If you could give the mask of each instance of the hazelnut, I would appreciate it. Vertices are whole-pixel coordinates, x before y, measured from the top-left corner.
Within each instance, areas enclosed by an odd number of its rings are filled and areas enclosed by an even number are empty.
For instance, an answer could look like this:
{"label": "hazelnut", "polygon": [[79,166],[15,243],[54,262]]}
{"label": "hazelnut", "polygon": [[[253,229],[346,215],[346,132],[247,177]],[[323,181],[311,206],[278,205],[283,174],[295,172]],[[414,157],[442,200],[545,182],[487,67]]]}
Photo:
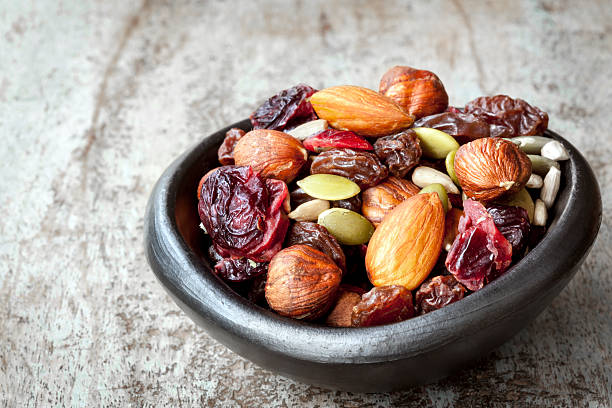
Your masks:
{"label": "hazelnut", "polygon": [[292,181],[306,162],[308,157],[307,150],[302,146],[301,142],[289,135],[279,131],[264,129],[257,129],[249,132],[245,135],[236,143],[233,153],[235,164],[238,166],[250,166],[263,177],[278,179],[288,183]]}
{"label": "hazelnut", "polygon": [[439,113],[444,112],[448,106],[448,96],[441,81],[434,73],[405,66],[395,66],[386,72],[382,77],[379,88],[379,92],[393,100],[397,103],[417,119],[427,116]]}
{"label": "hazelnut", "polygon": [[418,193],[421,190],[415,184],[407,180],[391,176],[381,183],[373,187],[369,188],[362,193],[362,206],[361,210],[364,217],[370,221],[374,226],[378,226],[386,215],[394,208],[403,201]]}
{"label": "hazelnut", "polygon": [[295,245],[282,250],[275,255],[270,262],[265,290],[265,297],[270,307],[281,315],[298,319],[314,320],[324,315],[335,301],[342,274],[341,270],[329,256],[318,250],[308,245]]}
{"label": "hazelnut", "polygon": [[527,155],[514,143],[500,138],[481,138],[461,146],[455,154],[454,168],[456,175],[466,195],[470,198],[487,203],[503,196],[507,196],[522,189],[528,181],[532,171],[531,162]]}

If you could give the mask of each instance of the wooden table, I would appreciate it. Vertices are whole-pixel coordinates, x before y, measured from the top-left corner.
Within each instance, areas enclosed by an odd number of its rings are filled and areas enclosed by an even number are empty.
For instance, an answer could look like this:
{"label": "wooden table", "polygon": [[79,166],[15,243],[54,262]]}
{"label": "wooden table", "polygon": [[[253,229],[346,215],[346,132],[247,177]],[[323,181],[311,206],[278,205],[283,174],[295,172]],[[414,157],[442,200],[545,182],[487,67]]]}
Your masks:
{"label": "wooden table", "polygon": [[[0,405],[11,406],[327,406],[610,406],[612,382],[612,217],[611,112],[612,106],[612,8],[609,1],[424,2],[360,1],[243,2],[237,1],[52,1],[25,2],[5,0],[0,8],[0,209]],[[399,63],[433,70],[443,79],[453,105],[461,105],[479,95],[501,93],[524,98],[549,112],[551,126],[582,150],[598,176],[604,200],[604,219],[598,240],[580,272],[548,309],[516,337],[472,367],[440,382],[399,393],[369,395],[331,392],[297,383],[263,370],[232,353],[195,326],[168,297],[147,266],[143,250],[143,213],[150,189],[165,167],[182,151],[216,129],[243,118],[271,94],[300,82],[320,88],[337,84],[354,84],[375,88],[384,70]]]}

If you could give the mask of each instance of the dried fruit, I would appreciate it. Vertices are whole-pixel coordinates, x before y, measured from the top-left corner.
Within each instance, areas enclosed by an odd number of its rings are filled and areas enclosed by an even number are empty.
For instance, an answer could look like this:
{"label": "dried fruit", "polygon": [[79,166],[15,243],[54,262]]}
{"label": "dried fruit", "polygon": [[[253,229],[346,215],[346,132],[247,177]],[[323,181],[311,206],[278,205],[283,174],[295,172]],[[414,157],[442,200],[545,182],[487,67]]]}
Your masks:
{"label": "dried fruit", "polygon": [[[339,289],[336,303],[326,319],[326,325],[334,327],[351,327],[352,325],[351,320],[353,307],[361,301],[361,294],[348,285],[341,285]],[[360,288],[354,288],[358,290]]]}
{"label": "dried fruit", "polygon": [[411,292],[404,287],[399,285],[388,285],[374,288],[362,296],[361,301],[353,307],[352,316],[352,326],[359,327],[375,326],[399,322],[411,318],[415,314]]}
{"label": "dried fruit", "polygon": [[342,208],[357,212],[361,212],[362,202],[361,198],[359,194],[358,194],[350,198],[341,200],[336,200],[331,202],[331,208]]}
{"label": "dried fruit", "polygon": [[374,148],[377,156],[387,165],[391,174],[402,179],[413,167],[417,165],[421,156],[421,147],[416,133],[413,130],[409,129],[397,134],[378,138],[374,144]]}
{"label": "dried fruit", "polygon": [[436,276],[422,284],[417,291],[415,297],[415,307],[420,315],[436,310],[462,299],[465,295],[466,289],[462,284],[458,282],[454,276],[450,275],[444,276]]}
{"label": "dried fruit", "polygon": [[524,208],[527,212],[529,217],[530,222],[532,222],[534,214],[534,203],[530,195],[524,188],[515,193],[511,195],[495,201],[497,204],[501,204],[509,206],[515,206]]}
{"label": "dried fruit", "polygon": [[451,248],[454,241],[459,232],[458,228],[461,216],[463,216],[463,211],[459,209],[455,208],[451,208],[446,214],[445,221],[444,235],[443,244],[443,249],[448,252]]}
{"label": "dried fruit", "polygon": [[320,213],[317,223],[323,226],[336,238],[339,243],[346,245],[358,245],[368,242],[374,231],[373,225],[365,218],[360,214],[353,211],[341,208],[332,208]]}
{"label": "dried fruit", "polygon": [[531,173],[531,163],[526,154],[521,151],[516,145],[506,140],[498,138],[486,138],[473,141],[460,147],[455,155],[454,170],[462,188],[468,197],[485,202],[491,201],[503,196],[511,194],[523,188],[528,180]]}
{"label": "dried fruit", "polygon": [[522,254],[522,250],[525,248],[530,229],[530,223],[527,210],[521,207],[494,204],[487,207],[487,211],[492,217],[496,227],[501,234],[506,238],[511,245],[513,257],[517,260]]}
{"label": "dried fruit", "polygon": [[456,139],[459,144],[464,144],[476,139],[490,137],[491,133],[489,124],[473,115],[460,112],[444,112],[438,114],[425,117],[417,121],[412,125],[415,127],[420,127],[433,128],[444,132]]}
{"label": "dried fruit", "polygon": [[448,107],[448,96],[441,81],[434,73],[424,70],[419,70],[405,66],[395,66],[385,73],[381,80],[379,89],[380,93],[390,98],[396,102],[417,119],[426,116],[442,112]]}
{"label": "dried fruit", "polygon": [[542,156],[538,155],[531,155],[531,154],[527,156],[530,160],[532,165],[532,172],[537,174],[541,176],[545,176],[551,168],[555,168],[560,171],[560,166],[558,162]]}
{"label": "dried fruit", "polygon": [[386,167],[382,165],[375,154],[369,152],[347,148],[333,149],[322,153],[315,157],[311,166],[311,174],[331,174],[344,177],[355,182],[362,189],[366,189],[379,183],[388,176],[388,171]]}
{"label": "dried fruit", "polygon": [[270,262],[265,290],[265,297],[270,307],[281,315],[299,319],[314,320],[324,315],[332,305],[335,300],[342,273],[340,269],[328,255],[308,245],[295,245],[282,250],[275,255]]}
{"label": "dried fruit", "polygon": [[397,285],[402,285],[411,290],[416,288],[427,276],[434,266],[439,255],[444,233],[444,211],[440,200],[435,193],[414,195],[400,204],[388,214],[377,228],[369,242],[365,261],[369,279],[374,286]]}
{"label": "dried fruit", "polygon": [[418,193],[419,189],[416,185],[407,180],[394,177],[390,177],[381,183],[364,191],[362,195],[362,202],[361,212],[374,226],[378,226],[385,216],[400,203],[405,200]]}
{"label": "dried fruit", "polygon": [[309,245],[321,251],[329,256],[344,273],[346,270],[346,258],[343,250],[334,237],[328,232],[326,228],[318,224],[311,222],[295,222],[289,229],[285,243],[286,247],[300,244]]}
{"label": "dried fruit", "polygon": [[459,190],[455,184],[452,181],[449,176],[437,170],[430,167],[423,166],[419,166],[415,168],[412,174],[412,180],[414,184],[420,187],[425,187],[431,184],[437,183],[443,185],[448,193],[459,194]]}
{"label": "dried fruit", "polygon": [[457,149],[456,150],[450,151],[446,157],[445,162],[447,173],[451,179],[456,185],[460,185],[455,173],[454,168],[454,162]]}
{"label": "dried fruit", "polygon": [[268,267],[268,263],[258,263],[246,258],[224,258],[215,265],[215,273],[228,282],[242,282],[253,278],[266,272]]}
{"label": "dried fruit", "polygon": [[411,128],[416,134],[419,139],[421,148],[424,156],[429,158],[440,159],[444,159],[450,152],[459,148],[459,144],[453,137],[442,131],[433,128],[417,127],[419,128]]}
{"label": "dried fruit", "polygon": [[495,126],[492,130],[491,137],[506,137],[525,136],[542,134],[547,129],[548,123],[548,115],[544,112],[521,99],[514,99],[506,95],[497,95],[479,97],[465,105],[464,112],[473,114],[490,124]]}
{"label": "dried fruit", "polygon": [[256,109],[250,117],[254,129],[260,129],[262,128],[276,130],[291,129],[306,122],[317,119],[311,104],[308,99],[316,90],[304,84],[300,84],[291,88],[284,90],[269,99]]}
{"label": "dried fruit", "polygon": [[198,210],[202,223],[212,239],[216,250],[222,257],[246,257],[258,262],[265,262],[270,260],[274,254],[280,250],[289,222],[281,207],[288,192],[286,185],[281,181],[268,179],[264,181],[259,174],[254,173],[250,167],[226,166],[219,168],[208,177],[202,187],[202,195],[198,205]]}
{"label": "dried fruit", "polygon": [[302,141],[311,136],[321,132],[328,129],[328,124],[326,120],[320,119],[307,122],[300,125],[291,130],[286,131],[286,133],[297,139]]}
{"label": "dried fruit", "polygon": [[317,199],[313,199],[302,204],[298,206],[291,212],[288,215],[289,218],[298,221],[314,221],[318,219],[319,214],[331,207],[329,201],[325,200]]}
{"label": "dried fruit", "polygon": [[315,198],[329,200],[340,200],[349,198],[357,195],[361,191],[358,185],[349,179],[338,175],[328,174],[313,174],[301,180],[297,181],[297,185],[309,196]]}
{"label": "dried fruit", "polygon": [[241,129],[237,128],[232,128],[226,132],[224,140],[218,150],[218,159],[221,165],[234,165],[233,152],[234,148],[239,139],[245,135],[245,131]]}
{"label": "dried fruit", "polygon": [[373,150],[372,145],[364,138],[350,131],[345,131],[332,129],[328,129],[307,138],[303,142],[305,148],[313,152],[318,153],[335,148],[349,148],[365,150]]}
{"label": "dried fruit", "polygon": [[250,131],[237,142],[234,148],[234,158],[236,165],[241,166],[246,165],[250,165],[254,171],[259,172],[263,177],[279,179],[288,183],[293,180],[307,160],[307,152],[299,141],[285,133],[273,130],[260,129]]}
{"label": "dried fruit", "polygon": [[418,194],[423,194],[435,192],[438,196],[446,213],[449,210],[450,206],[448,196],[445,189],[441,184],[437,183],[432,183],[421,190]]}
{"label": "dried fruit", "polygon": [[370,89],[347,85],[328,88],[317,92],[311,96],[310,101],[319,118],[327,120],[332,127],[342,130],[349,130],[363,136],[378,137],[388,135],[409,127],[414,122],[414,117],[405,111],[394,101]]}
{"label": "dried fruit", "polygon": [[459,234],[456,238],[446,258],[445,264],[447,268],[455,277],[461,283],[471,290],[475,291],[481,289],[485,284],[490,282],[505,272],[512,260],[512,246],[496,228],[492,217],[486,210],[483,205],[476,201],[468,199],[464,201],[464,216],[460,219],[459,228]]}

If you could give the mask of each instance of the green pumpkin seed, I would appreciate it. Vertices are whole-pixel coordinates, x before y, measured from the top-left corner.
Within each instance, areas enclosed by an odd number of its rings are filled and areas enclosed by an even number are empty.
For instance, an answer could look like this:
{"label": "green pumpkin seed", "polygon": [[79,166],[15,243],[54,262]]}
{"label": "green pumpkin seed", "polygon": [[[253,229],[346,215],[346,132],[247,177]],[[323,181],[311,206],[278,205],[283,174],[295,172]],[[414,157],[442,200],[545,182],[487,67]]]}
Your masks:
{"label": "green pumpkin seed", "polygon": [[447,173],[453,182],[458,186],[460,186],[459,180],[457,178],[456,174],[454,170],[454,161],[457,150],[456,148],[447,154],[445,162]]}
{"label": "green pumpkin seed", "polygon": [[448,153],[459,148],[459,144],[453,137],[446,133],[436,129],[423,127],[413,128],[413,129],[419,139],[422,152],[425,157],[437,159],[443,159],[447,157]]}
{"label": "green pumpkin seed", "polygon": [[535,205],[528,191],[524,188],[510,196],[501,199],[496,201],[496,203],[511,206],[516,206],[521,207],[527,210],[528,215],[530,222],[533,222],[535,207]]}
{"label": "green pumpkin seed", "polygon": [[449,201],[448,196],[444,187],[442,184],[435,183],[427,186],[422,189],[418,194],[425,193],[430,193],[434,192],[438,194],[442,204],[445,212],[447,212],[449,208]]}
{"label": "green pumpkin seed", "polygon": [[297,185],[305,191],[310,197],[331,201],[347,199],[356,195],[361,191],[358,185],[352,181],[344,177],[328,174],[313,174],[301,180],[297,181]]}
{"label": "green pumpkin seed", "polygon": [[331,208],[321,213],[318,218],[318,223],[326,228],[330,234],[334,236],[339,243],[347,245],[357,245],[367,243],[374,232],[374,227],[365,217],[351,210],[340,208]]}
{"label": "green pumpkin seed", "polygon": [[504,139],[514,143],[518,145],[520,149],[526,153],[531,154],[540,154],[542,147],[549,142],[555,140],[550,138],[541,136],[518,136],[520,137],[508,138]]}
{"label": "green pumpkin seed", "polygon": [[532,163],[532,172],[537,174],[541,176],[545,176],[547,174],[551,167],[555,167],[555,168],[560,170],[560,166],[558,162],[539,155],[535,155],[527,154]]}

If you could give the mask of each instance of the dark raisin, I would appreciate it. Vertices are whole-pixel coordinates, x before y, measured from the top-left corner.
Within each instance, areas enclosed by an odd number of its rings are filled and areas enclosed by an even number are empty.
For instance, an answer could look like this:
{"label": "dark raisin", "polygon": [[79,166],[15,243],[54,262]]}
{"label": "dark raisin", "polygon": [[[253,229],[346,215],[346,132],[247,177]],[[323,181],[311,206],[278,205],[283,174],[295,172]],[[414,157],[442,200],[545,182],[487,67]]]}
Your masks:
{"label": "dark raisin", "polygon": [[422,153],[418,137],[413,130],[409,129],[402,132],[392,135],[378,138],[374,144],[374,148],[377,156],[387,165],[391,174],[399,178],[403,178],[409,171],[418,164]]}
{"label": "dark raisin", "polygon": [[415,305],[418,314],[424,314],[439,309],[463,298],[467,289],[456,280],[455,276],[449,275],[445,276],[436,276],[429,280],[421,284],[415,295]]}
{"label": "dark raisin", "polygon": [[296,208],[300,205],[309,201],[313,200],[314,198],[309,195],[302,189],[298,187],[298,188],[291,192],[290,195],[290,201],[292,209]]}
{"label": "dark raisin", "polygon": [[328,232],[326,228],[316,223],[310,222],[295,222],[288,231],[285,246],[287,247],[300,244],[309,245],[321,251],[330,257],[343,272],[346,273],[346,260],[345,255],[341,247],[333,236]]}
{"label": "dark raisin", "polygon": [[224,280],[232,282],[240,282],[245,281],[262,274],[266,272],[268,267],[268,263],[258,263],[246,258],[224,258],[215,265],[215,272]]}
{"label": "dark raisin", "polygon": [[316,90],[309,86],[301,84],[282,91],[278,94],[271,97],[253,112],[250,119],[254,129],[258,129],[263,128],[275,130],[289,130],[303,123],[317,119],[316,115],[313,108],[308,99]]}
{"label": "dark raisin", "polygon": [[388,176],[388,170],[379,160],[375,154],[365,151],[345,148],[333,149],[322,153],[314,158],[311,168],[311,174],[333,174],[348,178],[357,184],[363,190],[378,184]]}
{"label": "dark raisin", "polygon": [[242,129],[233,128],[226,132],[224,140],[218,150],[218,158],[219,162],[223,165],[234,165],[233,151],[236,144],[245,133]]}
{"label": "dark raisin", "polygon": [[250,282],[250,284],[247,290],[247,299],[252,302],[260,306],[267,308],[268,306],[267,302],[265,298],[265,288],[267,277],[267,271],[253,278]]}
{"label": "dark raisin", "polygon": [[354,306],[351,319],[352,325],[356,327],[375,326],[399,322],[413,317],[415,313],[411,291],[400,285],[391,285],[387,286],[375,287],[371,290],[363,295],[361,300],[358,304]]}
{"label": "dark raisin", "polygon": [[446,133],[452,136],[461,144],[467,143],[473,140],[490,136],[490,126],[488,123],[474,115],[453,110],[446,112],[421,118],[413,124],[413,127],[425,127],[437,129]]}
{"label": "dark raisin", "polygon": [[526,245],[530,230],[530,225],[527,210],[521,207],[493,204],[487,207],[487,210],[492,217],[496,227],[499,231],[510,243],[512,247],[513,258],[516,259],[520,258]]}
{"label": "dark raisin", "polygon": [[362,202],[361,196],[362,195],[358,194],[348,199],[332,201],[330,203],[331,207],[338,208],[342,208],[350,210],[359,213],[361,212]]}

